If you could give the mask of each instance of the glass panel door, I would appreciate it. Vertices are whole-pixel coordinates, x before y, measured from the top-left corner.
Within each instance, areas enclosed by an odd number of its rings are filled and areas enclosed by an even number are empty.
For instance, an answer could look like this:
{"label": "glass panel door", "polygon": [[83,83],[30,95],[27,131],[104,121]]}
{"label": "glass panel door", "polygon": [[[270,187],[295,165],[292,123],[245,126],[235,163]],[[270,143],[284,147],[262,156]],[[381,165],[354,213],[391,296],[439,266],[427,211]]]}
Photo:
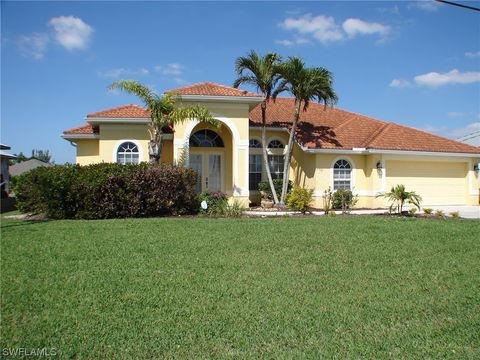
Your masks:
{"label": "glass panel door", "polygon": [[202,160],[203,158],[201,154],[190,154],[189,159],[190,157],[190,168],[191,168],[196,171],[198,175],[197,177],[197,181],[195,187],[196,192],[200,193],[202,190],[203,169],[202,164]]}
{"label": "glass panel door", "polygon": [[213,191],[221,191],[222,188],[221,183],[221,155],[217,154],[208,154],[208,177],[206,180],[206,186],[208,190]]}

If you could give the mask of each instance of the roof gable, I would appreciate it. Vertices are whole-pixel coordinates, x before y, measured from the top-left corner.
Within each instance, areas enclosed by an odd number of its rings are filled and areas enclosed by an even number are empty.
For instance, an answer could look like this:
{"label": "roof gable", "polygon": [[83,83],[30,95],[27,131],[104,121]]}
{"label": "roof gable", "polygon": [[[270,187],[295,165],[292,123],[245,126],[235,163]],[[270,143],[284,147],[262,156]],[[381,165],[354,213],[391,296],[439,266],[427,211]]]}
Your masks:
{"label": "roof gable", "polygon": [[255,93],[226,86],[210,82],[202,82],[183,87],[178,88],[166,91],[165,93],[184,95],[213,96],[243,97],[262,97],[262,95]]}

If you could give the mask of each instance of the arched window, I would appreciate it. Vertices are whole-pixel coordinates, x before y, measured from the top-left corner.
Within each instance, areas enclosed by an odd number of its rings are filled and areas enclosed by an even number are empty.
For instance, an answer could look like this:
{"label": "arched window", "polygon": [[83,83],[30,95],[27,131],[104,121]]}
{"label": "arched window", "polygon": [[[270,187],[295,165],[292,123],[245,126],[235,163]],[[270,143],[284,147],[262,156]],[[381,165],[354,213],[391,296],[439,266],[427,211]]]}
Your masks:
{"label": "arched window", "polygon": [[132,142],[125,142],[121,144],[120,144],[118,148],[117,149],[117,163],[124,164],[138,164],[139,162],[139,150],[137,145]]}
{"label": "arched window", "polygon": [[262,148],[262,144],[259,140],[255,139],[250,139],[249,142],[249,148]]}
{"label": "arched window", "polygon": [[283,143],[281,141],[277,140],[273,140],[268,144],[268,148],[271,149],[283,149],[284,147]]}
{"label": "arched window", "polygon": [[351,189],[351,174],[352,168],[350,163],[347,160],[341,159],[336,161],[334,165],[333,172],[333,190],[342,189]]}
{"label": "arched window", "polygon": [[224,143],[218,134],[211,130],[207,129],[203,129],[198,131],[191,136],[189,141],[190,147],[224,147]]}

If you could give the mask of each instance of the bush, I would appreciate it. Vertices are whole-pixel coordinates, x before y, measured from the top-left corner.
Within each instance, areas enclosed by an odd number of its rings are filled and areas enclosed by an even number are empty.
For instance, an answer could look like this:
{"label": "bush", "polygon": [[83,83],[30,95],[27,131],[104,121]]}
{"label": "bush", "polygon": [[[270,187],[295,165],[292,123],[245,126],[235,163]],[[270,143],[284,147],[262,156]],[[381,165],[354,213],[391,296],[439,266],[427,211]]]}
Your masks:
{"label": "bush", "polygon": [[103,163],[86,166],[74,165],[68,165],[49,167],[40,167],[18,177],[14,180],[14,191],[16,195],[19,209],[23,212],[37,214],[45,214],[48,218],[59,219],[90,219],[120,217],[136,217],[172,214],[195,213],[198,209],[198,199],[195,192],[196,173],[190,169],[171,166],[164,166],[160,167],[146,164],[132,165],[124,165],[109,163]]}
{"label": "bush", "polygon": [[348,213],[358,201],[358,196],[354,195],[352,191],[347,189],[338,189],[333,193],[333,197],[332,204],[333,209],[341,209],[343,213]]}
{"label": "bush", "polygon": [[[258,185],[258,190],[266,195],[267,199],[272,200],[273,200],[273,195],[268,181],[260,181]],[[277,194],[278,198],[280,198],[282,190],[283,183],[283,179],[274,179],[273,182],[274,187]],[[291,191],[293,185],[292,181],[288,180],[287,192],[287,196]]]}
{"label": "bush", "polygon": [[303,215],[308,211],[310,207],[312,202],[313,190],[299,187],[294,187],[293,191],[287,196],[286,202],[288,207],[293,210],[302,212]]}
{"label": "bush", "polygon": [[445,217],[445,215],[444,211],[439,209],[440,210],[437,210],[435,211],[435,215],[438,217]]}
{"label": "bush", "polygon": [[453,218],[458,218],[460,217],[459,212],[460,211],[452,211],[454,212],[450,212],[450,216]]}
{"label": "bush", "polygon": [[409,211],[409,215],[412,216],[414,216],[416,214],[417,210],[417,208],[411,208],[407,211]]}
{"label": "bush", "polygon": [[[199,213],[211,216],[225,216],[227,209],[228,203],[227,198],[227,194],[221,192],[217,192],[203,191],[199,196],[199,200],[201,203],[202,208],[201,208]],[[204,203],[206,206],[206,208],[203,208]]]}
{"label": "bush", "polygon": [[[199,195],[199,201],[201,202],[201,206],[200,213],[203,214],[214,217],[240,217],[245,213],[245,209],[237,199],[234,199],[231,204],[228,205],[227,194],[220,192],[211,192],[207,191],[203,192]],[[206,205],[206,208],[203,208],[203,205]]]}
{"label": "bush", "polygon": [[[323,209],[325,213],[325,215],[328,215],[331,211],[332,210],[333,194],[330,187],[326,190],[325,190],[322,196],[323,200]],[[333,212],[332,212],[333,214],[335,213]]]}
{"label": "bush", "polygon": [[423,212],[427,215],[429,215],[433,213],[433,209],[431,208],[423,208]]}

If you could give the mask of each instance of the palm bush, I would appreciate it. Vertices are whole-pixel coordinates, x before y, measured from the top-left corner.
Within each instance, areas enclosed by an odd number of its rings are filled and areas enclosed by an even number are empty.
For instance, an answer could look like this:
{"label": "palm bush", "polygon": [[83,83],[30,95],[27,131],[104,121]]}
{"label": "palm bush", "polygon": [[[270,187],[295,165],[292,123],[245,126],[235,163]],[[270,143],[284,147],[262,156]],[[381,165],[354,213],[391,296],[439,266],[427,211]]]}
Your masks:
{"label": "palm bush", "polygon": [[420,204],[422,200],[421,196],[416,193],[417,192],[411,191],[406,191],[404,184],[399,184],[391,188],[390,192],[383,194],[377,195],[377,197],[382,197],[387,199],[391,204],[389,210],[391,213],[395,208],[398,214],[402,214],[404,204],[407,203],[414,205],[416,208],[420,209]]}

